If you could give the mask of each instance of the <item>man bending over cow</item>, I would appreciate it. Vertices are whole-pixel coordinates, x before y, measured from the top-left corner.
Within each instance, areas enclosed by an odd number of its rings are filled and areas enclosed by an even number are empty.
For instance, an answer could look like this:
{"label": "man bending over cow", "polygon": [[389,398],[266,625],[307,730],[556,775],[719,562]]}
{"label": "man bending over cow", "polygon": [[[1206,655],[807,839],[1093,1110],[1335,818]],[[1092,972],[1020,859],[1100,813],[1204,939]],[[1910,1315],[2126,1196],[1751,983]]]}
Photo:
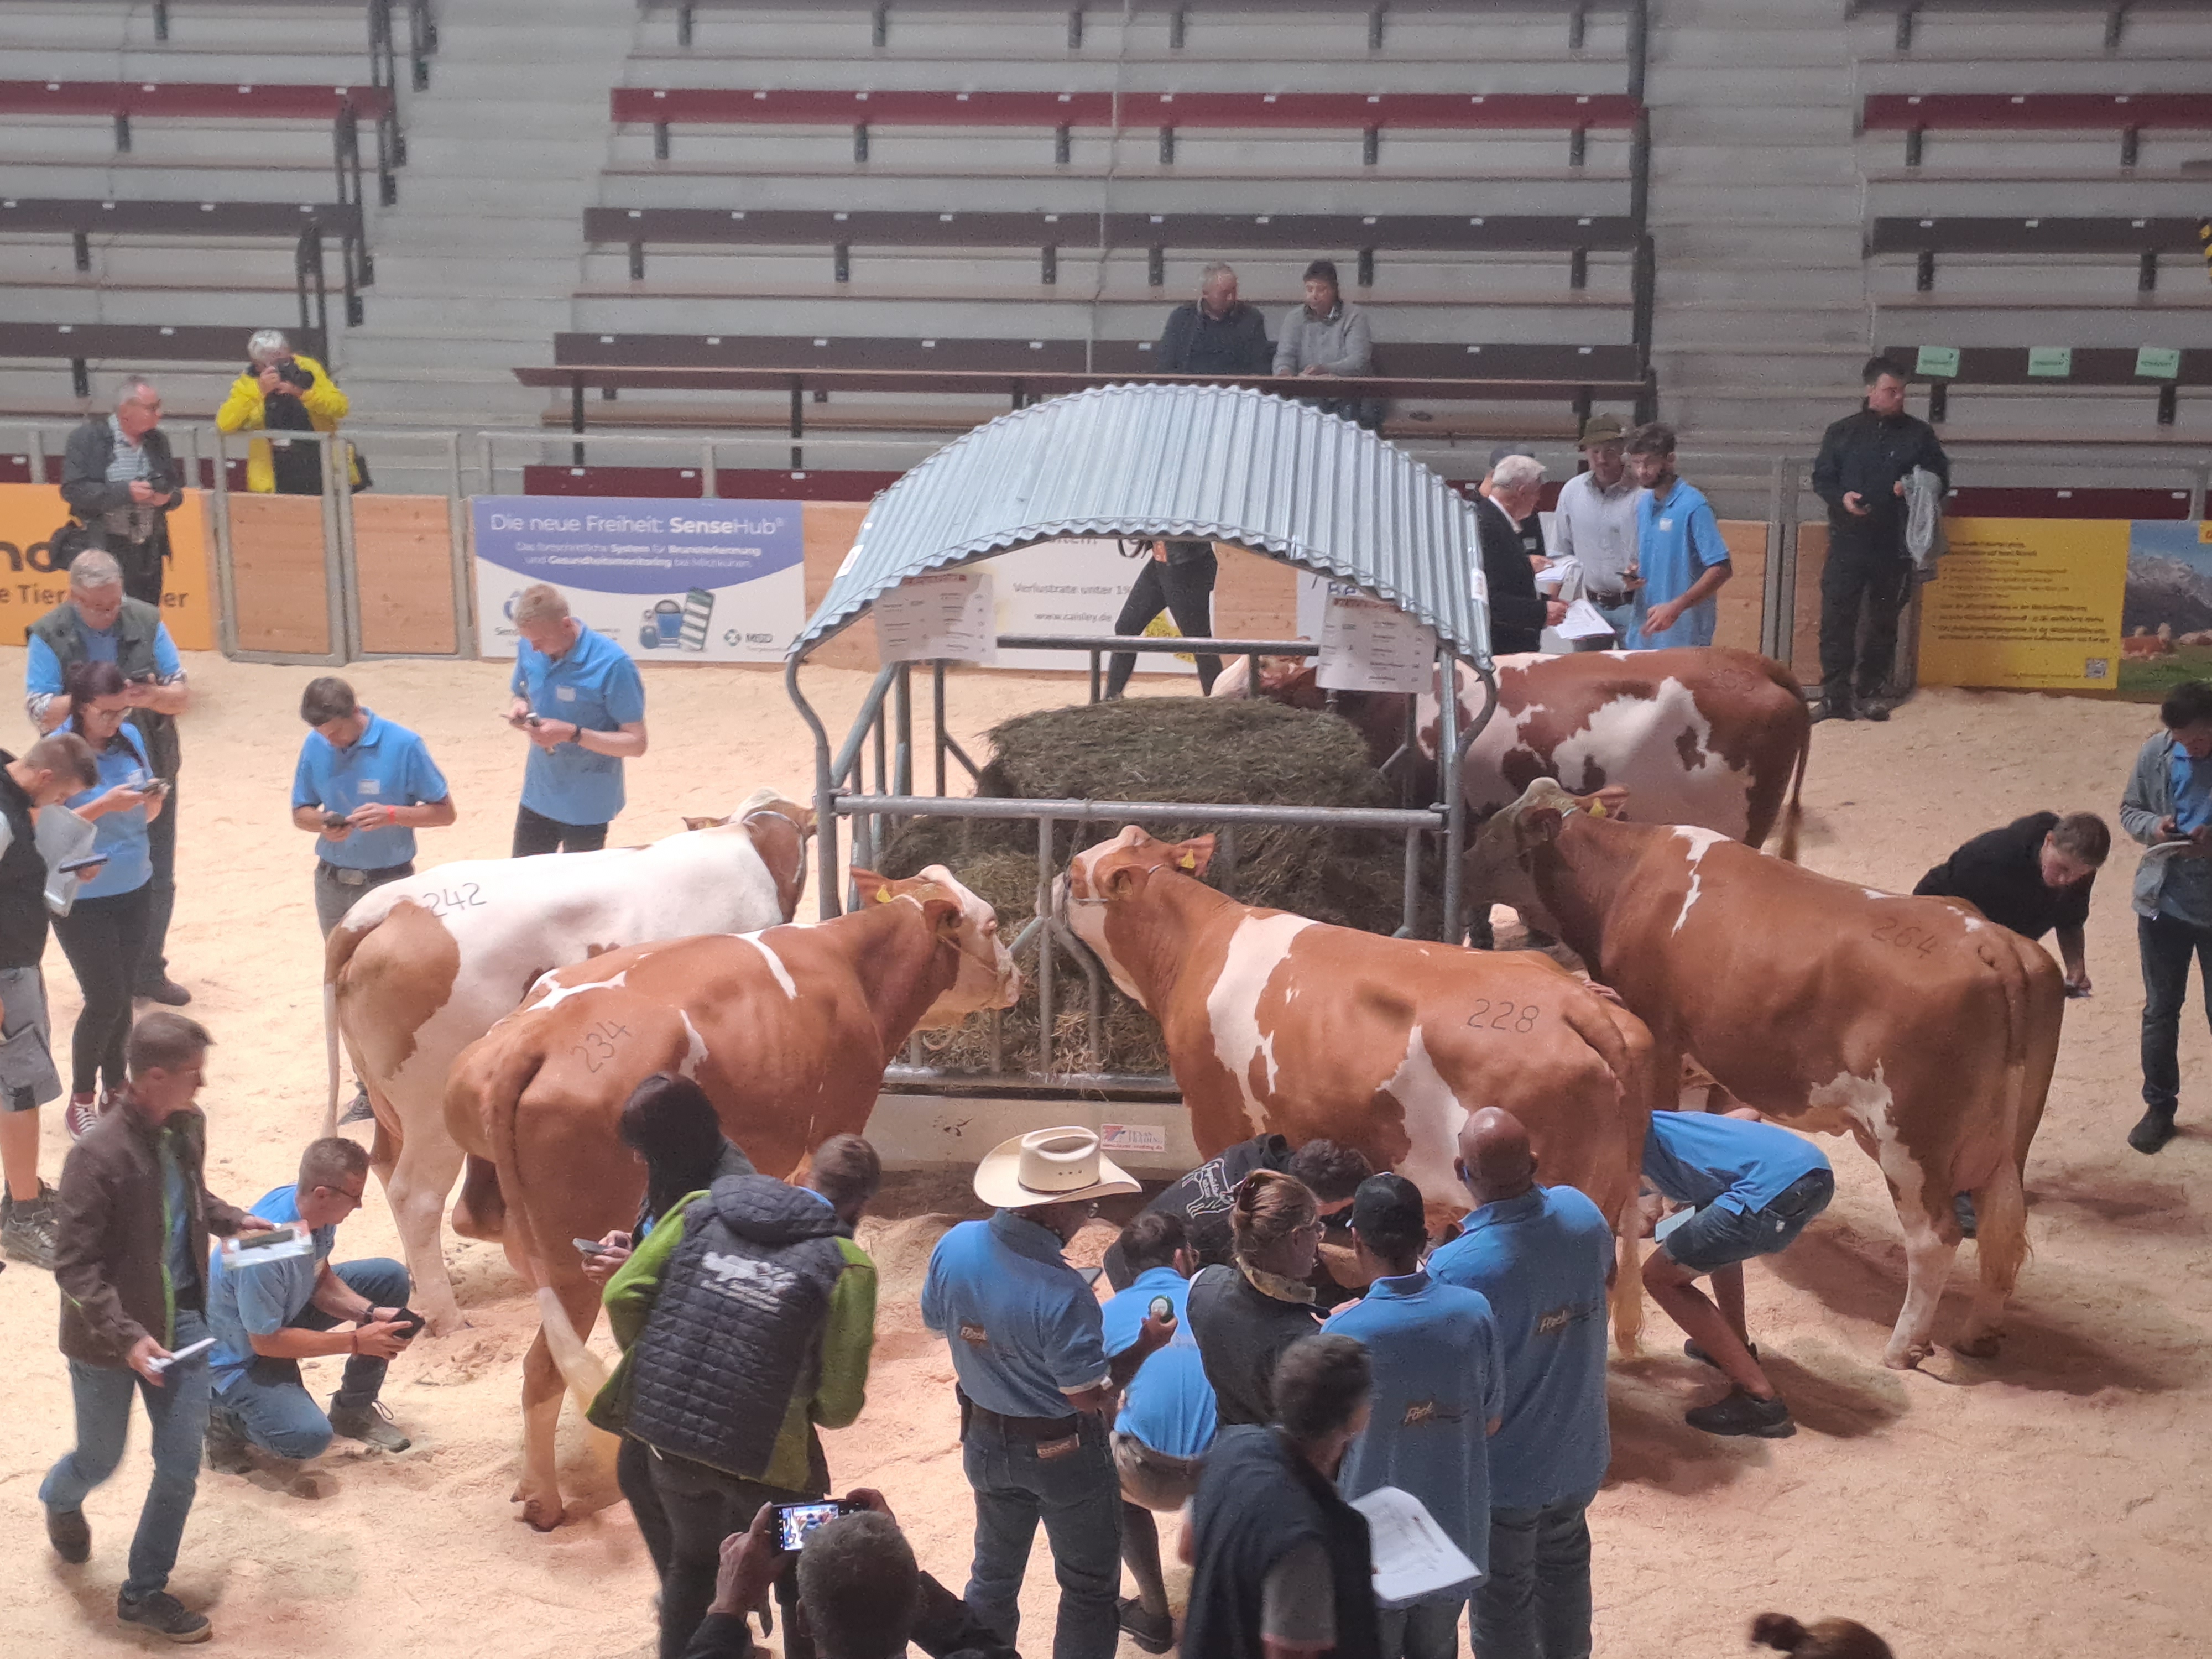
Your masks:
{"label": "man bending over cow", "polygon": [[[1788,1408],[1760,1367],[1745,1324],[1742,1262],[1755,1255],[1779,1254],[1833,1198],[1833,1176],[1824,1153],[1802,1138],[1774,1126],[1729,1115],[1667,1110],[1654,1112],[1643,1156],[1644,1176],[1668,1199],[1695,1206],[1660,1226],[1659,1243],[1642,1268],[1644,1286],[1689,1336],[1685,1353],[1722,1371],[1733,1384],[1727,1396],[1685,1413],[1689,1425],[1713,1434],[1784,1438],[1796,1432]],[[1695,1279],[1710,1273],[1718,1305],[1697,1288]]]}
{"label": "man bending over cow", "polygon": [[2155,1154],[2174,1135],[2179,1096],[2179,1027],[2192,955],[2212,968],[2212,682],[2193,680],[2174,687],[2160,708],[2162,730],[2145,741],[2123,796],[2120,811],[2123,828],[2148,849],[2138,865],[2133,895],[2145,996],[2141,1042],[2144,1115],[2128,1134],[2129,1144],[2141,1153]]}
{"label": "man bending over cow", "polygon": [[[367,1149],[339,1136],[313,1141],[301,1157],[296,1183],[276,1188],[258,1200],[249,1212],[278,1227],[296,1222],[308,1229],[309,1251],[226,1264],[219,1249],[210,1256],[206,1319],[216,1345],[210,1357],[211,1404],[206,1432],[207,1462],[213,1468],[241,1474],[251,1468],[250,1446],[297,1462],[318,1456],[337,1434],[394,1453],[410,1446],[377,1399],[391,1359],[405,1349],[416,1322],[404,1310],[410,1282],[404,1265],[387,1259],[365,1259],[331,1266],[336,1226],[360,1206],[369,1170]],[[340,1385],[326,1412],[308,1395],[300,1370],[301,1358],[347,1355]]]}
{"label": "man bending over cow", "polygon": [[2085,963],[2083,933],[2095,876],[2110,853],[2111,830],[2101,818],[2092,813],[2058,814],[2046,811],[2032,814],[1971,839],[1923,876],[1913,890],[1915,895],[1955,897],[1969,901],[1989,920],[2033,940],[2055,929],[2068,990],[2086,996],[2091,986]]}

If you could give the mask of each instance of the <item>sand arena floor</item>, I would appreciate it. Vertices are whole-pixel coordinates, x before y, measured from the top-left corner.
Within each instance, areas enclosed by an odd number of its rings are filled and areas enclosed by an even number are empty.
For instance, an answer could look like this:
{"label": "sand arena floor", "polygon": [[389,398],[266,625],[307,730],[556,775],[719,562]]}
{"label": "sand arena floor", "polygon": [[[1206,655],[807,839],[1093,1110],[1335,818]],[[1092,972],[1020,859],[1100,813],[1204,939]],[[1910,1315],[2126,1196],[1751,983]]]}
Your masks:
{"label": "sand arena floor", "polygon": [[[1626,1656],[1735,1654],[1757,1611],[1856,1616],[1887,1634],[1902,1659],[2202,1655],[2212,1598],[2212,1394],[2205,1350],[2212,1301],[2206,1030],[2184,1029],[2185,1133],[2154,1161],[2127,1151],[2120,1138],[2136,1116],[2138,988],[2128,895],[2135,849],[2123,845],[2100,884],[2089,939],[2094,998],[2070,1005],[2057,1078],[2030,1171],[2031,1243],[2002,1358],[1984,1365],[1942,1354],[1918,1374],[1885,1371],[1879,1354],[1903,1292],[1902,1243],[1873,1164],[1837,1142],[1838,1200],[1786,1256],[1748,1273],[1753,1326],[1802,1426],[1789,1442],[1717,1442],[1685,1427],[1679,1413],[1711,1390],[1655,1310],[1644,1355],[1613,1369],[1613,1468],[1592,1513],[1599,1652]],[[572,1411],[562,1424],[564,1482],[585,1519],[543,1536],[514,1519],[520,1357],[535,1322],[497,1248],[448,1239],[470,1330],[397,1361],[385,1396],[416,1446],[398,1458],[337,1451],[294,1476],[204,1474],[173,1589],[212,1615],[221,1651],[248,1659],[499,1654],[505,1659],[627,1659],[652,1653],[652,1573],[624,1506]],[[304,669],[243,665],[193,659],[173,967],[218,1040],[207,1091],[212,1188],[241,1204],[286,1180],[323,1107],[318,943],[310,901],[311,844],[287,819]],[[2038,807],[2114,809],[2149,710],[2057,699],[1931,692],[1883,726],[1819,727],[1808,781],[1810,866],[1874,884],[1905,889],[1965,835]],[[0,1416],[0,1650],[32,1659],[137,1645],[112,1623],[113,1595],[148,1473],[143,1419],[121,1473],[88,1504],[95,1549],[88,1566],[61,1566],[44,1544],[35,1486],[71,1435],[52,1279],[15,1264],[0,1279],[7,1407]],[[945,1350],[921,1329],[915,1304],[931,1243],[966,1203],[963,1176],[903,1177],[861,1235],[880,1262],[884,1290],[868,1412],[827,1443],[836,1481],[886,1492],[928,1569],[958,1589],[970,1526]],[[653,839],[767,782],[799,793],[812,775],[804,729],[769,672],[648,667],[652,754],[634,764],[618,838]],[[461,823],[423,836],[423,864],[506,852],[523,746],[499,721],[502,665],[360,664],[350,677],[371,707],[424,732],[454,788]],[[951,702],[963,738],[1009,714],[1079,697],[1079,680],[981,674],[957,679]],[[398,1252],[387,1212],[375,1197],[340,1234],[340,1257]],[[1025,1598],[1024,1651],[1048,1652],[1053,1581],[1040,1546]],[[866,677],[820,670],[809,678],[835,730],[851,714]],[[58,945],[46,963],[61,1046],[78,1000]],[[1939,1334],[1962,1316],[1972,1247],[1962,1251]],[[58,1109],[47,1110],[45,1170],[57,1173],[66,1144]],[[337,1361],[309,1362],[311,1387],[335,1388]],[[20,684],[21,651],[4,650],[0,684]]]}

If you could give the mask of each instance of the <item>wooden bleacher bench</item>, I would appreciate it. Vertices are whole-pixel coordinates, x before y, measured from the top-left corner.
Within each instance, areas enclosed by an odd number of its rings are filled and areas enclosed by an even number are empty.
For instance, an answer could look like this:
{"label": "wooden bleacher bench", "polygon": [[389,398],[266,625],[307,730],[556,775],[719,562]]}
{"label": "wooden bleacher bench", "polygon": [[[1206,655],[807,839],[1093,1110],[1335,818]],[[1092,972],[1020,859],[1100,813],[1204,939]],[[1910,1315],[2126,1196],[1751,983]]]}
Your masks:
{"label": "wooden bleacher bench", "polygon": [[[0,322],[0,362],[66,362],[70,366],[76,397],[89,396],[89,364],[101,360],[120,368],[142,368],[165,363],[226,365],[243,363],[248,329],[240,325]],[[285,331],[295,346],[319,358],[326,356],[323,329],[305,325]]]}
{"label": "wooden bleacher bench", "polygon": [[2114,132],[2120,137],[2120,165],[2133,166],[2144,131],[2212,131],[2212,93],[2051,93],[2046,94],[1931,93],[1869,94],[1864,100],[1860,124],[1863,131],[1901,131],[1905,136],[1907,167],[1921,165],[1926,132]]}
{"label": "wooden bleacher bench", "polygon": [[[1972,346],[1960,349],[1957,373],[1947,375],[1912,374],[1931,386],[1930,421],[1941,424],[1948,417],[1948,390],[1953,386],[2010,393],[2036,392],[2064,396],[2070,392],[2136,389],[2156,392],[2156,426],[2168,429],[2176,426],[2179,389],[2212,387],[2212,349],[2181,349],[2177,374],[2171,377],[2138,374],[2138,350],[2129,347],[2086,347],[2072,349],[2068,373],[2060,377],[2032,372],[2032,348]],[[1903,367],[1917,364],[1918,344],[1895,344],[1882,348],[1882,355]],[[2094,441],[2100,434],[2087,430],[2039,440],[2007,435],[2010,441]]]}
{"label": "wooden bleacher bench", "polygon": [[2139,264],[2139,292],[2155,290],[2161,254],[2199,252],[2201,217],[1984,217],[1947,216],[1905,216],[1875,218],[1866,241],[1867,254],[1912,253],[1918,257],[1917,289],[1924,293],[1934,289],[1939,253],[2036,257],[2107,254],[2135,258]]}
{"label": "wooden bleacher bench", "polygon": [[82,82],[0,80],[0,115],[271,120],[330,120],[348,106],[358,116],[370,119],[391,113],[393,106],[390,90],[372,86],[258,85],[185,82]]}

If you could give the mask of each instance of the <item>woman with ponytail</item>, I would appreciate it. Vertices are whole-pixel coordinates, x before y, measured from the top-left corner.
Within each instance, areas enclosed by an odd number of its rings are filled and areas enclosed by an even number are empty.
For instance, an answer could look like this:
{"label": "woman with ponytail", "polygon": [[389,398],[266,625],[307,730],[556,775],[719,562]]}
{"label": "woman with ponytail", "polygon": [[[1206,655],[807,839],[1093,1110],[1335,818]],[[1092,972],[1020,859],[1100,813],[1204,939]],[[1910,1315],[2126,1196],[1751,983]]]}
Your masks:
{"label": "woman with ponytail", "polygon": [[1808,1626],[1786,1615],[1765,1612],[1752,1621],[1751,1643],[1790,1653],[1800,1659],[1893,1659],[1893,1651],[1885,1641],[1865,1626],[1852,1620],[1838,1619],[1820,1620]]}
{"label": "woman with ponytail", "polygon": [[106,860],[82,879],[68,914],[56,917],[53,928],[82,988],[83,1001],[71,1043],[71,1091],[65,1119],[72,1139],[81,1137],[125,1089],[126,1040],[132,1021],[132,989],[152,916],[152,870],[149,826],[166,803],[143,738],[129,720],[131,688],[114,662],[84,659],[70,664],[63,682],[70,714],[58,729],[80,735],[95,752],[100,783],[68,798],[64,805],[96,827],[93,854]]}
{"label": "woman with ponytail", "polygon": [[1234,1264],[1206,1267],[1192,1281],[1188,1307],[1192,1332],[1216,1396],[1220,1425],[1265,1425],[1273,1420],[1273,1376],[1277,1359],[1291,1344],[1319,1329],[1315,1291],[1306,1281],[1313,1270],[1322,1229],[1316,1197],[1303,1182],[1286,1174],[1260,1168],[1247,1175],[1234,1191],[1231,1220],[1234,1243]]}

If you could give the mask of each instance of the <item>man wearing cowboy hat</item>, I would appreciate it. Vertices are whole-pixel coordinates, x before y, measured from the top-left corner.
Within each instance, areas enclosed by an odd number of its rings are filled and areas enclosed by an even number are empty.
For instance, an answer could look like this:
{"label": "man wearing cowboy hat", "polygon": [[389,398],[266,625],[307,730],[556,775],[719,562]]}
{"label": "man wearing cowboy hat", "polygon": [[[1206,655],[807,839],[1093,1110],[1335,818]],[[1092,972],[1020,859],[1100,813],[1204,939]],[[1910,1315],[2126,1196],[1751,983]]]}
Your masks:
{"label": "man wearing cowboy hat", "polygon": [[1552,550],[1555,557],[1574,557],[1581,571],[1580,597],[1589,599],[1615,632],[1576,642],[1580,650],[1618,648],[1626,643],[1634,616],[1634,588],[1638,585],[1637,501],[1642,488],[1626,464],[1624,427],[1617,416],[1599,413],[1585,421],[1578,445],[1587,460],[1587,469],[1562,484],[1553,515]]}
{"label": "man wearing cowboy hat", "polygon": [[975,1546],[966,1604],[1011,1646],[1018,1632],[1018,1593],[1036,1527],[1042,1520],[1061,1589],[1054,1659],[1111,1659],[1119,1641],[1121,1492],[1104,1417],[1110,1397],[1173,1333],[1174,1321],[1148,1316],[1135,1341],[1109,1363],[1105,1355],[1100,1306],[1091,1287],[1060,1254],[1106,1196],[1138,1193],[1139,1185],[1101,1153],[1094,1130],[1071,1126],[1036,1131],[1004,1141],[981,1163],[973,1182],[976,1195],[996,1210],[989,1220],[960,1223],[938,1243],[920,1304],[925,1325],[949,1340],[961,1404],[964,1468],[976,1503]]}

